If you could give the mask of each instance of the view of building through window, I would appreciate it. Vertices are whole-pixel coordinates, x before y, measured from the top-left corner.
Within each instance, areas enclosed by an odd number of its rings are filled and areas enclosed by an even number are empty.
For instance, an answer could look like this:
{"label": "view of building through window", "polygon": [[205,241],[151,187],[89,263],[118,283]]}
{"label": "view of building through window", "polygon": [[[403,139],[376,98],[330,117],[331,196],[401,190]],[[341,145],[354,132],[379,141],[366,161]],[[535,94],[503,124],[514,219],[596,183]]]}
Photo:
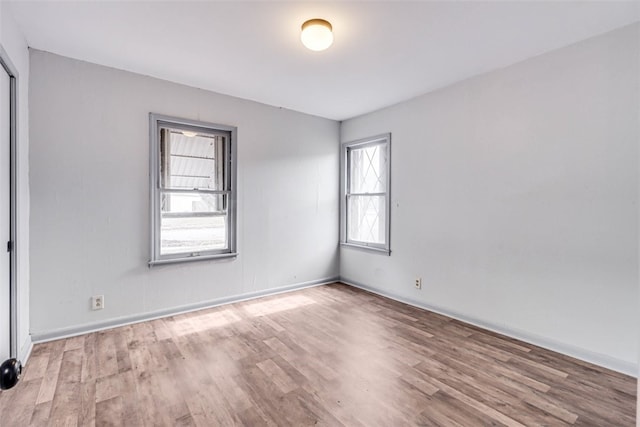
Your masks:
{"label": "view of building through window", "polygon": [[[163,128],[161,138],[161,173],[163,190],[161,198],[161,254],[190,253],[227,248],[226,217],[226,195],[207,192],[223,190],[225,186],[224,179],[225,175],[223,159],[227,137],[222,135],[195,134]],[[172,192],[169,190],[182,190]]]}

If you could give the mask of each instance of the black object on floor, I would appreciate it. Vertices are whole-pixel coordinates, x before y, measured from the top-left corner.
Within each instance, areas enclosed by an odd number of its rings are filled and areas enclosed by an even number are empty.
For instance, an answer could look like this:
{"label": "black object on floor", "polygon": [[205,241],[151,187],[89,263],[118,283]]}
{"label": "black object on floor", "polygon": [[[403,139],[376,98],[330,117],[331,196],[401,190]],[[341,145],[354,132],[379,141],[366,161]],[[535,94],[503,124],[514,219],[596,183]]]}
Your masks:
{"label": "black object on floor", "polygon": [[21,362],[14,358],[5,360],[0,366],[0,390],[6,390],[11,388],[15,386],[19,381],[22,370],[22,366]]}

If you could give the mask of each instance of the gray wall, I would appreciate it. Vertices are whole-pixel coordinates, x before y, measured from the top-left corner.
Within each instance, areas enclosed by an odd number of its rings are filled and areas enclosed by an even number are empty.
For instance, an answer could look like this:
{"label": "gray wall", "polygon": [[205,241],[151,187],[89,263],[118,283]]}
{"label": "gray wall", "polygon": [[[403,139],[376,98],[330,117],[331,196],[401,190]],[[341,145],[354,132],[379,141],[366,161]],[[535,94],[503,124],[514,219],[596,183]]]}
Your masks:
{"label": "gray wall", "polygon": [[[341,275],[346,281],[371,287],[376,291],[426,306],[636,375],[638,359],[638,236],[639,44],[640,26],[635,24],[361,117],[343,122],[340,140],[349,141],[386,132],[392,132],[392,170],[391,257],[347,248],[341,248]],[[423,277],[423,290],[413,289],[413,278]]]}
{"label": "gray wall", "polygon": [[30,206],[29,183],[29,106],[28,102],[29,84],[29,55],[26,41],[7,8],[5,2],[0,2],[0,43],[9,56],[18,73],[18,110],[17,115],[18,125],[17,158],[18,176],[17,185],[18,189],[17,200],[17,209],[18,213],[17,224],[17,241],[18,269],[17,273],[18,283],[18,337],[19,356],[24,362],[31,348],[31,341],[29,333],[29,315],[30,311],[29,292],[29,218]]}
{"label": "gray wall", "polygon": [[[36,339],[152,313],[294,285],[336,278],[338,274],[338,155],[339,123],[332,121],[134,74],[33,50],[31,54],[31,193],[32,197],[31,234],[31,330]],[[233,260],[198,262],[149,268],[148,112],[159,113],[238,127],[238,258]],[[98,294],[105,294],[105,310],[90,311],[89,297]]]}

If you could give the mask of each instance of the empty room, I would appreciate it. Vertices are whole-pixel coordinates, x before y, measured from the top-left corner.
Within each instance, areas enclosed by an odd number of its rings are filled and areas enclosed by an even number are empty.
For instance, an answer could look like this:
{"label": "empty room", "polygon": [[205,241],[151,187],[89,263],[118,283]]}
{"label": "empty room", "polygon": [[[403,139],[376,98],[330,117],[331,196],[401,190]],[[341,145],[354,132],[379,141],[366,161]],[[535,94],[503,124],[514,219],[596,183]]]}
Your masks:
{"label": "empty room", "polygon": [[328,2],[222,1],[0,0],[0,243],[6,246],[0,265],[0,426],[636,426],[640,352],[639,216],[640,72],[640,1],[380,1]]}

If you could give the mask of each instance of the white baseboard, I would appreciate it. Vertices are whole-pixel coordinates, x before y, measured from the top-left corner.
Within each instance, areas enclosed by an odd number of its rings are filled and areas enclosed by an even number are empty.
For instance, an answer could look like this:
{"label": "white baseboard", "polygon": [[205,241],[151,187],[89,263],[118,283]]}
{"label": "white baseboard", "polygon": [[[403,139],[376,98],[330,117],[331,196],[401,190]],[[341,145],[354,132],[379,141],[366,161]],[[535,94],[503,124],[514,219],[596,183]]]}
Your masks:
{"label": "white baseboard", "polygon": [[199,310],[293,291],[310,287],[323,285],[335,282],[340,282],[394,300],[416,307],[444,315],[472,325],[563,354],[638,378],[638,368],[636,364],[574,346],[551,339],[515,329],[507,328],[459,313],[383,291],[345,278],[331,277],[272,289],[238,295],[130,316],[121,317],[100,322],[41,332],[32,334],[23,346],[20,352],[20,359],[24,364],[28,358],[34,344],[81,335],[88,333]]}
{"label": "white baseboard", "polygon": [[475,326],[513,338],[556,352],[637,378],[639,365],[598,353],[541,336],[515,329],[507,328],[446,309],[424,303],[379,290],[375,288],[343,278],[339,282],[394,300],[416,307],[447,316]]}
{"label": "white baseboard", "polygon": [[31,340],[36,344],[80,335],[98,331],[171,316],[205,309],[252,299],[294,291],[302,289],[331,283],[339,281],[339,277],[330,277],[271,289],[237,295],[165,309],[134,315],[121,317],[99,322],[40,332],[32,333]]}

